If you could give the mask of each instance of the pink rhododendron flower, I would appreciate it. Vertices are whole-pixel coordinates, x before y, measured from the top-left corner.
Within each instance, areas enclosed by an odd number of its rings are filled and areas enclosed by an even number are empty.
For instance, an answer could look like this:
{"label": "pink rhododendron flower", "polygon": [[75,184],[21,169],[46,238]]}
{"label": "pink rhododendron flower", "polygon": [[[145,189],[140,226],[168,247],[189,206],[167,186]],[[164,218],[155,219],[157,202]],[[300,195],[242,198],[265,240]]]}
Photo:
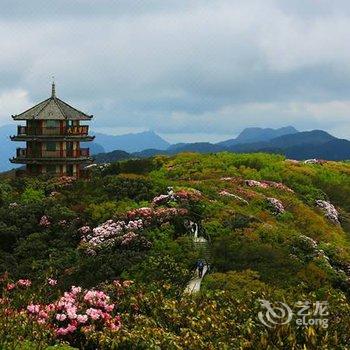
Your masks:
{"label": "pink rhododendron flower", "polygon": [[114,304],[107,304],[109,305],[105,305],[104,307],[107,312],[112,312],[115,306]]}
{"label": "pink rhododendron flower", "polygon": [[67,329],[68,333],[73,333],[77,328],[76,324],[71,323],[71,324],[68,325]]}
{"label": "pink rhododendron flower", "polygon": [[20,279],[17,281],[17,285],[23,287],[27,287],[31,286],[32,282],[28,279]]}
{"label": "pink rhododendron flower", "polygon": [[57,314],[56,316],[56,320],[61,321],[62,321],[66,320],[67,316],[64,314]]}
{"label": "pink rhododendron flower", "polygon": [[48,317],[49,316],[47,312],[43,310],[40,310],[38,314],[39,318],[43,320],[46,320]]}
{"label": "pink rhododendron flower", "polygon": [[32,304],[28,305],[27,308],[28,312],[35,314],[39,313],[40,309],[40,305]]}
{"label": "pink rhododendron flower", "polygon": [[86,313],[91,319],[96,320],[100,318],[101,314],[100,310],[94,308],[90,308],[86,310]]}
{"label": "pink rhododendron flower", "polygon": [[116,316],[114,319],[108,322],[108,325],[110,329],[116,331],[120,329],[121,327],[121,318],[120,316]]}
{"label": "pink rhododendron flower", "polygon": [[48,278],[48,284],[52,286],[58,285],[56,284],[58,283],[56,279]]}
{"label": "pink rhododendron flower", "polygon": [[71,306],[66,308],[66,312],[69,319],[73,320],[76,319],[77,315],[76,313],[77,309],[77,307],[73,306]]}
{"label": "pink rhododendron flower", "polygon": [[84,235],[90,232],[91,230],[92,229],[88,226],[83,226],[79,228],[78,231],[79,233]]}
{"label": "pink rhododendron flower", "polygon": [[86,323],[88,320],[88,316],[86,315],[77,315],[77,321],[82,324]]}
{"label": "pink rhododendron flower", "polygon": [[126,288],[133,284],[134,282],[130,280],[125,280],[125,282],[124,280],[122,284],[124,288],[125,286]]}
{"label": "pink rhododendron flower", "polygon": [[58,328],[56,331],[56,335],[59,336],[64,336],[68,334],[68,329],[66,328]]}
{"label": "pink rhododendron flower", "polygon": [[[113,330],[118,330],[121,326],[121,320],[119,316],[114,314],[115,304],[110,302],[110,296],[103,291],[93,289],[89,290],[85,290],[80,287],[72,286],[70,290],[66,292],[55,302],[48,304],[28,304],[25,312],[38,323],[43,324],[52,329],[58,337],[62,337],[69,336],[76,332],[88,332],[96,330],[101,331],[106,328]],[[121,290],[124,288],[120,285]]]}
{"label": "pink rhododendron flower", "polygon": [[166,195],[162,194],[158,196],[153,199],[152,204],[157,205],[159,205],[167,202],[168,201],[170,196],[168,195]]}
{"label": "pink rhododendron flower", "polygon": [[51,223],[50,222],[47,216],[45,215],[43,216],[42,216],[40,220],[39,225],[43,227],[49,227]]}
{"label": "pink rhododendron flower", "polygon": [[74,295],[79,293],[83,290],[82,289],[81,287],[72,286],[71,289],[71,291]]}
{"label": "pink rhododendron flower", "polygon": [[9,299],[7,298],[0,298],[0,305],[2,305],[8,303]]}
{"label": "pink rhododendron flower", "polygon": [[284,207],[282,203],[282,202],[275,198],[266,198],[266,199],[270,204],[273,208],[275,214],[283,214],[285,211]]}
{"label": "pink rhododendron flower", "polygon": [[267,188],[269,187],[268,184],[258,181],[254,180],[246,180],[245,183],[247,186],[252,187]]}
{"label": "pink rhododendron flower", "polygon": [[134,239],[138,237],[138,235],[137,234],[133,232],[129,232],[122,236],[121,246],[122,245],[127,245],[131,243]]}
{"label": "pink rhododendron flower", "polygon": [[8,283],[6,287],[6,290],[10,291],[14,289],[16,286],[14,283]]}

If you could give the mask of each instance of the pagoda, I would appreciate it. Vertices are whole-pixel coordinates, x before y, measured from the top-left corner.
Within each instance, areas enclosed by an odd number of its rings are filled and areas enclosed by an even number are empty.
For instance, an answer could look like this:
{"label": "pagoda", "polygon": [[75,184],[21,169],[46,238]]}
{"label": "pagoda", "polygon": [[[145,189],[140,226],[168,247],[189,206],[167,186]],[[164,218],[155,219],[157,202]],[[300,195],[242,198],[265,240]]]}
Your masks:
{"label": "pagoda", "polygon": [[83,167],[87,164],[92,162],[89,152],[89,148],[80,148],[80,142],[92,141],[95,137],[89,135],[89,126],[80,124],[81,121],[88,121],[92,119],[92,115],[88,115],[76,109],[57,97],[55,91],[55,83],[52,83],[52,96],[20,114],[11,116],[16,121],[25,121],[26,125],[17,127],[17,135],[10,137],[12,141],[21,141],[26,143],[26,148],[17,148],[16,157],[9,160],[13,163],[22,164],[26,164],[26,173],[30,175],[49,174],[59,176],[74,176],[79,177],[83,175]]}

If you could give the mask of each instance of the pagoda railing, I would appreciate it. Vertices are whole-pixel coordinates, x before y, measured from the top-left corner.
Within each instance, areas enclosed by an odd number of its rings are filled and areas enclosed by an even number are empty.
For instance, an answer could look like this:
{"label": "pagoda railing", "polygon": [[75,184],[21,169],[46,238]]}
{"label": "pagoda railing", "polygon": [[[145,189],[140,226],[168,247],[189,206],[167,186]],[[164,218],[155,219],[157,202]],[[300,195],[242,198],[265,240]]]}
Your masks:
{"label": "pagoda railing", "polygon": [[68,135],[77,136],[81,135],[82,136],[87,136],[89,131],[89,126],[87,125],[79,125],[81,126],[58,127],[36,127],[18,126],[18,136],[36,135],[45,136],[45,135],[52,136]]}
{"label": "pagoda railing", "polygon": [[25,148],[17,148],[17,158],[72,158],[89,157],[90,155],[89,148],[82,148],[75,150],[39,150],[37,151],[29,150]]}

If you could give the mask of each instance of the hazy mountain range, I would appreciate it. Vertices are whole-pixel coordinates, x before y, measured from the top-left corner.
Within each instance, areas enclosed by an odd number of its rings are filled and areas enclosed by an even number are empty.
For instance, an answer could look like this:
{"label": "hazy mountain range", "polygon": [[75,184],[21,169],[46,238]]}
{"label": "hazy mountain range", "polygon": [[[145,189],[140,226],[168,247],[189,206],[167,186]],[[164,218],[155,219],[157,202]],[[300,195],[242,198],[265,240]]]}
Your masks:
{"label": "hazy mountain range", "polygon": [[159,154],[169,155],[184,152],[190,152],[209,153],[225,151],[241,153],[260,152],[264,152],[284,154],[287,158],[299,159],[318,158],[330,160],[346,160],[350,159],[350,141],[343,139],[339,139],[322,130],[316,130],[300,132],[292,127],[288,126],[280,129],[248,128],[244,129],[238,137],[220,142],[216,143],[203,142],[191,143],[182,143],[171,145],[165,149],[161,149],[151,148],[136,152],[129,153],[121,149],[108,153],[98,154],[94,157],[96,162],[107,162],[131,158],[139,158],[153,156]]}
{"label": "hazy mountain range", "polygon": [[[91,154],[95,156],[95,162],[107,162],[135,157],[142,158],[160,154],[174,154],[182,152],[193,152],[208,153],[224,151],[237,152],[266,152],[279,153],[295,159],[318,158],[333,160],[341,160],[350,159],[350,141],[337,138],[322,130],[317,130],[300,132],[293,127],[289,126],[277,129],[252,127],[244,129],[237,137],[216,143],[203,142],[171,144],[152,131],[114,136],[100,133],[96,133],[95,141],[87,144],[82,144],[83,147],[90,147]],[[24,147],[18,142],[11,142],[8,137],[16,133],[16,125],[12,124],[0,127],[0,172],[14,168],[8,159],[14,155],[17,147]]]}

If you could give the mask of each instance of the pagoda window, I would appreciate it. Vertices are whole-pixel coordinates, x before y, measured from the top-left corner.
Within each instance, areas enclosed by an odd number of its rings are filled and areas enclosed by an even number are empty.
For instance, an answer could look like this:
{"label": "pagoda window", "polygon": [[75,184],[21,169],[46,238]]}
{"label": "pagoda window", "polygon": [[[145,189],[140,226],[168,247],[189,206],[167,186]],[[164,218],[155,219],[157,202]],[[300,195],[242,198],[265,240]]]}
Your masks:
{"label": "pagoda window", "polygon": [[56,165],[47,165],[46,168],[46,172],[49,173],[56,173]]}
{"label": "pagoda window", "polygon": [[57,128],[61,125],[60,124],[59,120],[47,120],[46,123],[46,127],[51,128]]}
{"label": "pagoda window", "polygon": [[56,151],[56,142],[47,142],[46,145],[46,150],[49,151]]}

